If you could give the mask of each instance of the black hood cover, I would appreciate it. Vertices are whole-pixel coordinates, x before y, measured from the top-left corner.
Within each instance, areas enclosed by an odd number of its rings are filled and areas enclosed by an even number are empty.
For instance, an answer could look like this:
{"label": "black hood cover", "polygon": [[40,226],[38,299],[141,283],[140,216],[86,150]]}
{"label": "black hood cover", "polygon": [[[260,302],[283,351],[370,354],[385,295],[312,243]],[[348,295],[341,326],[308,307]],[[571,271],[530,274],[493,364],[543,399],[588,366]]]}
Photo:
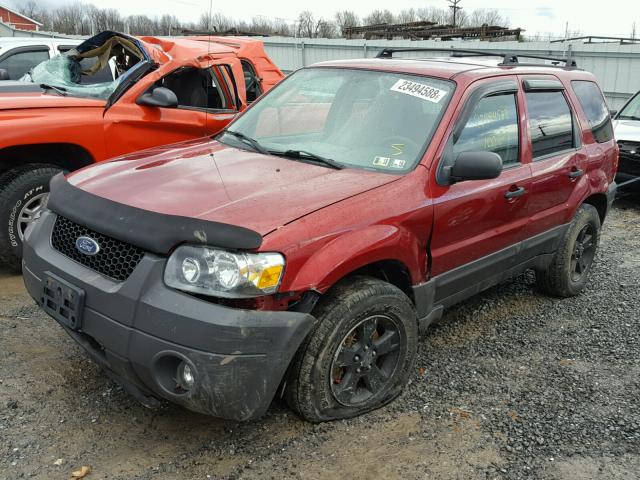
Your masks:
{"label": "black hood cover", "polygon": [[61,173],[52,178],[50,185],[50,195],[47,207],[54,212],[92,230],[158,254],[167,255],[178,245],[184,243],[205,245],[235,250],[255,250],[262,244],[262,236],[255,231],[234,225],[154,212],[115,202],[87,192],[70,184]]}

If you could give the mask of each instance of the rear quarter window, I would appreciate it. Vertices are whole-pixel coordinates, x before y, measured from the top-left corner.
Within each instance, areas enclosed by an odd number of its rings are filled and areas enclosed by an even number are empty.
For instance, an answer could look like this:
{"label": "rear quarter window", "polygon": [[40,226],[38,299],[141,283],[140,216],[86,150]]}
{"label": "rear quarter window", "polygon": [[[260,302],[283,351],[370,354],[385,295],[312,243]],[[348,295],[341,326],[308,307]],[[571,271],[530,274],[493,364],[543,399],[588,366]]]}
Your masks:
{"label": "rear quarter window", "polygon": [[603,143],[613,139],[613,130],[609,112],[603,95],[600,89],[595,82],[587,81],[580,81],[576,80],[571,82],[574,91],[585,114],[589,122],[591,130],[595,139],[599,143]]}

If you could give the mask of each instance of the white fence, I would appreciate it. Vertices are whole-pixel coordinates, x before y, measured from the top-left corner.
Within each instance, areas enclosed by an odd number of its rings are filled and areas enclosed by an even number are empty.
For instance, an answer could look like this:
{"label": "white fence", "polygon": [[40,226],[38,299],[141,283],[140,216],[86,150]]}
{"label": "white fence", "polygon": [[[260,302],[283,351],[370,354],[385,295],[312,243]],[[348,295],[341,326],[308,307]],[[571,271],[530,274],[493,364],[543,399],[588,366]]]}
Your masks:
{"label": "white fence", "polygon": [[[492,49],[511,52],[525,51],[533,55],[565,56],[569,49],[572,57],[576,59],[580,68],[593,72],[599,80],[609,103],[611,109],[619,109],[630,96],[640,89],[640,44],[630,45],[622,45],[615,43],[597,43],[587,44],[575,41],[570,43],[528,42],[466,42],[459,41],[449,42],[429,41],[387,40],[299,39],[281,37],[263,37],[266,51],[283,71],[288,72],[318,62],[330,60],[374,57],[383,47],[425,47],[469,49]],[[425,53],[402,54],[408,57],[425,57]]]}

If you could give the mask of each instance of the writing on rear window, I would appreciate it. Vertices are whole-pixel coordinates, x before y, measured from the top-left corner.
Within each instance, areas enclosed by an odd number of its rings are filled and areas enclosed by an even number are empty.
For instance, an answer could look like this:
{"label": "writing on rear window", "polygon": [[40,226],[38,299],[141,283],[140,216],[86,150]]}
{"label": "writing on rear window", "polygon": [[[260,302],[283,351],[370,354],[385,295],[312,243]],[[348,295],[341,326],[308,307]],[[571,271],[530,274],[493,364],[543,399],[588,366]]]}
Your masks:
{"label": "writing on rear window", "polygon": [[446,95],[446,91],[424,84],[412,81],[399,79],[389,90],[409,95],[429,101],[434,103],[438,103]]}

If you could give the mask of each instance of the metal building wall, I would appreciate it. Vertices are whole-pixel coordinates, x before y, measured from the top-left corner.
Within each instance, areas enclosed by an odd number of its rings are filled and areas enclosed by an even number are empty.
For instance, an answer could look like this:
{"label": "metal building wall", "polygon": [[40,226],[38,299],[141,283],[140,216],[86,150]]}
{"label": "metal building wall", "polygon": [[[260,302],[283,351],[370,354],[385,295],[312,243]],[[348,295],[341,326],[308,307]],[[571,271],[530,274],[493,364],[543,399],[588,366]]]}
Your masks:
{"label": "metal building wall", "polygon": [[[599,80],[611,109],[619,109],[630,96],[640,89],[640,44],[632,45],[622,45],[614,43],[599,43],[587,44],[579,42],[563,43],[537,42],[470,42],[466,41],[442,42],[437,41],[381,40],[309,39],[298,39],[283,37],[263,37],[266,51],[283,71],[289,72],[314,63],[329,60],[374,57],[380,49],[386,47],[424,47],[472,49],[476,48],[515,51],[526,51],[531,54],[563,56],[569,48],[580,68],[593,72]],[[424,57],[425,53],[403,54],[408,57]]]}

